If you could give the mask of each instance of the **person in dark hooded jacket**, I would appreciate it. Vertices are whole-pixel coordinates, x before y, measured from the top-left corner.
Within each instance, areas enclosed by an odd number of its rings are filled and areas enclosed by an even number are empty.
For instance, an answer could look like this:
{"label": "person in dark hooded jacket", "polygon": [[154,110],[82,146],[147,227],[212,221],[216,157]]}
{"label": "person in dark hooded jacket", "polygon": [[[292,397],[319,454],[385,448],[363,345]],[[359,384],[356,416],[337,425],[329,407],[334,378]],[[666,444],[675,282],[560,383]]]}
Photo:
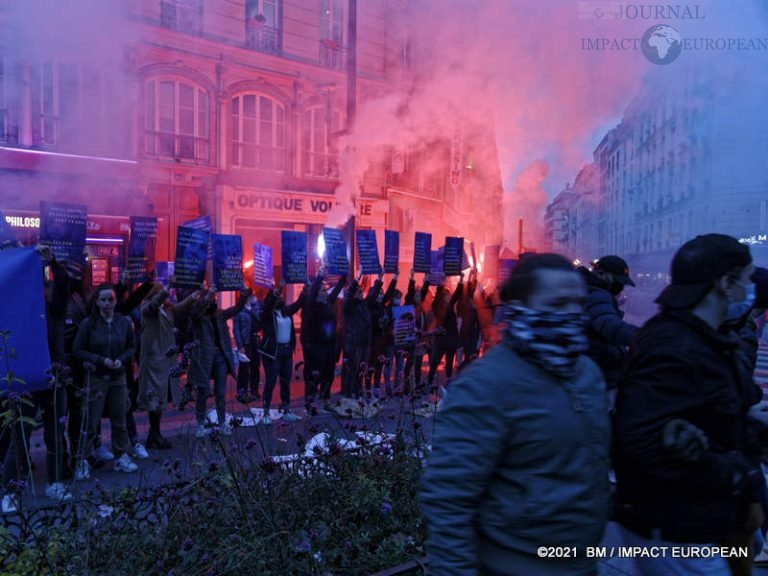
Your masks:
{"label": "person in dark hooded jacket", "polygon": [[597,363],[603,372],[609,391],[616,389],[620,377],[622,364],[631,339],[639,328],[623,320],[624,313],[620,309],[616,299],[626,286],[635,286],[629,275],[629,270],[625,261],[619,257],[610,255],[602,257],[594,263],[592,272],[583,267],[578,268],[587,284],[588,293],[585,311],[589,318],[587,332],[589,343],[588,356]]}

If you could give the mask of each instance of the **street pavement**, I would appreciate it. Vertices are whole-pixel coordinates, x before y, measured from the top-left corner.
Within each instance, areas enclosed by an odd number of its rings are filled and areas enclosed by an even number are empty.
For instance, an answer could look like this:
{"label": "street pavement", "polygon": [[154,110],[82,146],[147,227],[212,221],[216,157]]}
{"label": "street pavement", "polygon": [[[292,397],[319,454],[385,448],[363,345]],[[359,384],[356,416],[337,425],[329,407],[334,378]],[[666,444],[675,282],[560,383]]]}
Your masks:
{"label": "street pavement", "polygon": [[[234,382],[229,381],[230,394],[227,399],[227,413],[242,419],[245,425],[235,428],[232,438],[222,439],[227,442],[253,446],[264,455],[283,457],[297,452],[297,434],[306,439],[319,432],[329,432],[354,437],[354,427],[368,427],[372,431],[392,432],[401,418],[415,419],[424,424],[423,428],[429,430],[430,417],[414,416],[411,407],[401,399],[394,398],[382,403],[380,414],[365,420],[344,418],[321,410],[310,418],[305,414],[303,401],[304,391],[303,381],[295,375],[291,386],[292,410],[303,418],[297,423],[285,423],[275,419],[271,426],[254,425],[261,402],[246,405],[240,404],[234,397]],[[115,488],[128,486],[148,487],[178,480],[169,471],[169,465],[177,460],[180,465],[173,473],[179,472],[183,477],[192,477],[205,462],[219,459],[221,455],[209,438],[199,439],[195,437],[194,405],[190,404],[183,412],[171,407],[164,415],[162,422],[163,433],[171,440],[173,447],[169,450],[150,450],[150,459],[136,461],[140,468],[138,472],[130,474],[112,471],[111,462],[99,469],[92,470],[91,480],[83,482],[68,482],[67,486],[76,496],[92,489],[96,483]],[[31,440],[31,458],[34,465],[33,482],[23,494],[25,506],[47,505],[53,503],[45,497],[45,450],[41,430],[35,430]],[[631,558],[612,557],[600,562],[599,576],[640,576]],[[760,344],[755,379],[768,392],[768,344]],[[608,523],[602,545],[607,548],[623,545],[616,524]],[[135,414],[140,438],[145,440],[148,427],[146,413],[138,412]],[[106,446],[110,446],[110,434],[108,420],[103,420],[102,438]],[[755,566],[754,576],[768,576],[768,567]],[[339,378],[332,389],[339,390]],[[208,404],[211,409],[214,403],[211,397]]]}

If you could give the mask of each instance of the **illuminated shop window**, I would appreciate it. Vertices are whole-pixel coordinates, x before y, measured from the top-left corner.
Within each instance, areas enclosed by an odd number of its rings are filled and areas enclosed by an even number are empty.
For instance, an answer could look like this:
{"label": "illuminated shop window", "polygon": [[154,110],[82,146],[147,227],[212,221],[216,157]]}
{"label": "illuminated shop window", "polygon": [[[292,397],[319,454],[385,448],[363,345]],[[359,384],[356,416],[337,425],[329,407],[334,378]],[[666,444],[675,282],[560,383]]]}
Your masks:
{"label": "illuminated shop window", "polygon": [[210,160],[209,105],[209,97],[205,90],[180,80],[148,80],[145,85],[145,152],[148,156],[170,158],[207,164]]}
{"label": "illuminated shop window", "polygon": [[258,94],[241,94],[231,99],[231,125],[230,160],[232,165],[244,168],[254,168],[281,172],[285,170],[285,109],[283,105],[269,96]]}

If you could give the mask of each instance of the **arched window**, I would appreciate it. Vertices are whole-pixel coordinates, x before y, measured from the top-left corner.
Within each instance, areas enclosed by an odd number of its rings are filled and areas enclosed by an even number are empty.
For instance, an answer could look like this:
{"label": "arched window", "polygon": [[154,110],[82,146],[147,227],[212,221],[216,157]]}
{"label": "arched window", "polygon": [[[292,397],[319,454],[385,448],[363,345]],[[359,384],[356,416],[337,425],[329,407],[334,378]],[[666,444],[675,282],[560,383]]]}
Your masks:
{"label": "arched window", "polygon": [[20,111],[20,89],[22,85],[18,67],[0,55],[0,143],[19,144]]}
{"label": "arched window", "polygon": [[35,145],[76,152],[97,152],[101,154],[127,154],[130,140],[126,138],[127,120],[118,94],[115,90],[114,78],[107,69],[96,65],[62,61],[51,61],[30,65],[32,124],[32,138]]}
{"label": "arched window", "polygon": [[285,123],[286,119],[285,108],[282,104],[271,97],[261,94],[239,94],[231,99],[231,124],[230,161],[232,165],[244,168],[254,168],[281,172],[285,170]]}
{"label": "arched window", "polygon": [[302,173],[306,176],[312,176],[328,178],[338,178],[338,157],[331,144],[331,135],[340,130],[341,116],[338,111],[332,111],[328,123],[326,119],[326,108],[322,106],[316,106],[305,111],[303,115],[302,128]]}
{"label": "arched window", "polygon": [[209,99],[207,92],[185,80],[169,79],[151,79],[145,83],[145,152],[147,156],[171,158],[178,160],[188,160],[206,164],[210,162]]}

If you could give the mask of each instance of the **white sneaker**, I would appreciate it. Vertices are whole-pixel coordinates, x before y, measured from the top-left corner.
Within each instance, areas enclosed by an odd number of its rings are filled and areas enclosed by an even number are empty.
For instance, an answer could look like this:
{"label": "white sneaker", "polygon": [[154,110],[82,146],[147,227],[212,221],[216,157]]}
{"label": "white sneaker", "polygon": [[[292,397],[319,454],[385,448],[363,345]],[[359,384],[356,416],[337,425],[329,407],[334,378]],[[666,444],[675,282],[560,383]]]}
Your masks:
{"label": "white sneaker", "polygon": [[90,476],[90,466],[88,460],[81,460],[77,463],[74,477],[76,481],[82,481],[89,480]]}
{"label": "white sneaker", "polygon": [[102,444],[97,448],[92,451],[92,455],[96,458],[102,461],[110,461],[114,459],[114,454],[111,452]]}
{"label": "white sneaker", "polygon": [[232,436],[233,430],[232,432],[232,427],[228,424],[224,423],[226,424],[222,424],[219,428],[219,431],[222,436]]}
{"label": "white sneaker", "polygon": [[18,511],[18,499],[16,495],[12,494],[7,494],[2,497],[2,502],[1,509],[3,514],[10,514],[14,513]]}
{"label": "white sneaker", "polygon": [[287,411],[281,416],[281,420],[285,422],[296,422],[302,420],[300,419],[302,418],[295,414],[290,411]]}
{"label": "white sneaker", "polygon": [[126,452],[118,459],[114,461],[114,470],[116,471],[129,472],[127,473],[138,471],[138,467]]}
{"label": "white sneaker", "polygon": [[209,435],[209,429],[204,426],[206,425],[200,424],[197,426],[196,433],[196,437],[199,438],[204,438]]}
{"label": "white sneaker", "polygon": [[46,496],[51,499],[61,502],[66,502],[72,500],[73,495],[65,489],[63,483],[59,482],[53,482],[55,483],[48,484],[45,491]]}
{"label": "white sneaker", "polygon": [[139,459],[148,459],[150,455],[144,445],[140,443],[136,443],[134,446],[133,457]]}
{"label": "white sneaker", "polygon": [[261,421],[262,424],[266,426],[268,426],[272,424],[271,419],[269,415],[264,415]]}

